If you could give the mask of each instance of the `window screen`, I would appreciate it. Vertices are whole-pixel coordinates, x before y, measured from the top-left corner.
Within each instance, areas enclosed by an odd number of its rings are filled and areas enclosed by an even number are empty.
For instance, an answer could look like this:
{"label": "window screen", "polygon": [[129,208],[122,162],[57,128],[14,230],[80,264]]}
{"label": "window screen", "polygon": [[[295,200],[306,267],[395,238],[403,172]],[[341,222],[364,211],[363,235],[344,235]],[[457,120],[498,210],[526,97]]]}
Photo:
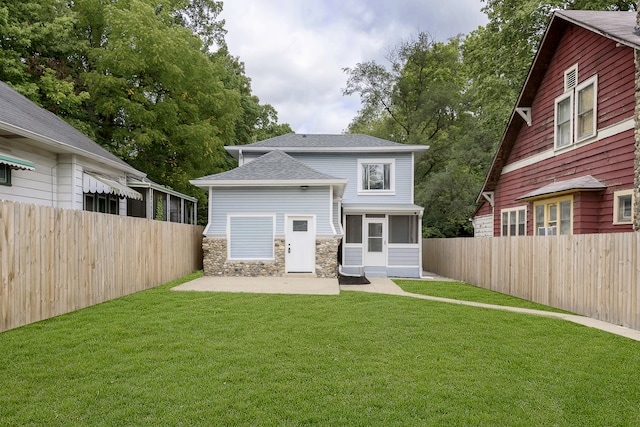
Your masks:
{"label": "window screen", "polygon": [[395,243],[414,244],[418,243],[418,217],[414,215],[398,215],[389,217],[389,243]]}
{"label": "window screen", "polygon": [[346,243],[362,243],[362,215],[346,215]]}

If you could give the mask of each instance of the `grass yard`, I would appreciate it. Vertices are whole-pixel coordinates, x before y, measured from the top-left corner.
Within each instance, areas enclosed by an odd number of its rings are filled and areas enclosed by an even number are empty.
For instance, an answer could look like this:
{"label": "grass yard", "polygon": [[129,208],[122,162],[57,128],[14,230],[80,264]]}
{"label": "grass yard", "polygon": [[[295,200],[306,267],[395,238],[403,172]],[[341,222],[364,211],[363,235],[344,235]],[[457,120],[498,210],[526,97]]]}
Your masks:
{"label": "grass yard", "polygon": [[627,426],[640,425],[640,342],[559,320],[395,296],[344,291],[340,296],[305,296],[172,292],[176,282],[86,309],[0,334],[0,425],[67,426],[198,426],[297,426],[302,425],[383,426]]}
{"label": "grass yard", "polygon": [[490,304],[540,310],[563,313],[569,313],[569,312],[497,292],[474,286],[462,282],[448,281],[403,280],[394,280],[404,291],[412,293],[459,300],[479,302]]}

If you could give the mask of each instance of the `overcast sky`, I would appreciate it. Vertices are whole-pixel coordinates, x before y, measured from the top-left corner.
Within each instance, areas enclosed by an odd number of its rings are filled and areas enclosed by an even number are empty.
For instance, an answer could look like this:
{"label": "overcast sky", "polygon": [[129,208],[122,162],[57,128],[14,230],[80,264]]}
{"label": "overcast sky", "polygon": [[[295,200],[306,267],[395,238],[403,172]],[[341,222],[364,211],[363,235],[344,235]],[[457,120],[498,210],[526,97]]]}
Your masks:
{"label": "overcast sky", "polygon": [[261,103],[273,105],[279,114],[279,123],[289,123],[296,133],[343,133],[361,106],[357,95],[343,96],[342,91],[346,85],[347,75],[341,70],[353,67],[358,63],[373,60],[386,65],[385,56],[389,49],[421,31],[426,32],[440,42],[460,34],[467,34],[488,21],[480,9],[485,4],[477,0],[225,0],[220,18],[225,19],[226,39],[231,53],[245,63],[246,75],[252,80],[252,93],[260,98]]}

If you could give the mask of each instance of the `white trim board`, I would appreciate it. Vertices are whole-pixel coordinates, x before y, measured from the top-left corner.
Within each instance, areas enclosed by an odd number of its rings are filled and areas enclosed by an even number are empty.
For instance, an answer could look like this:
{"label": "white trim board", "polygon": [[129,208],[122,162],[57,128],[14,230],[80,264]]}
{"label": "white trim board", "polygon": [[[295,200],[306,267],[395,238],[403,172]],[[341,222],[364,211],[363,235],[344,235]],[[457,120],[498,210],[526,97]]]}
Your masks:
{"label": "white trim board", "polygon": [[552,149],[545,151],[507,165],[502,168],[501,175],[511,172],[530,166],[544,160],[552,158],[556,156],[582,147],[586,145],[615,135],[629,130],[634,129],[635,125],[633,117],[631,117],[606,128],[599,130],[596,137],[572,145],[558,150]]}

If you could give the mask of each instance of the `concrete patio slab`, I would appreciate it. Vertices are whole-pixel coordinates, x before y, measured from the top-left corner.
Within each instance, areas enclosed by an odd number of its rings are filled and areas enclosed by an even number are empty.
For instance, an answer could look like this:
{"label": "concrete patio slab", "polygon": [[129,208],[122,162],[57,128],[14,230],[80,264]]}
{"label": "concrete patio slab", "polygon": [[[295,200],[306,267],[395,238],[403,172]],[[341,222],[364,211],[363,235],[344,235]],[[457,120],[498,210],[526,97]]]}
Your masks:
{"label": "concrete patio slab", "polygon": [[301,294],[324,295],[339,295],[340,291],[337,279],[319,278],[291,277],[226,277],[204,276],[173,288],[172,291],[197,291],[220,292],[258,293],[273,294]]}

